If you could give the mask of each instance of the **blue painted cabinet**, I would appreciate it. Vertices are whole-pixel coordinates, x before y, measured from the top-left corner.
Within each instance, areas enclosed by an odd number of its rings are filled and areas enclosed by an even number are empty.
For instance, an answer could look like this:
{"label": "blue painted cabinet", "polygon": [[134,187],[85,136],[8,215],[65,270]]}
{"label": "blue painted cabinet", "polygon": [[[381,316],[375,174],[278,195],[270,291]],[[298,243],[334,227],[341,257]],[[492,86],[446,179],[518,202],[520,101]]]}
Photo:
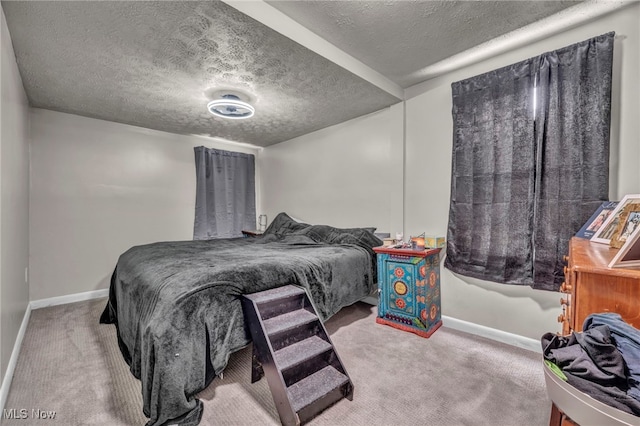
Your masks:
{"label": "blue painted cabinet", "polygon": [[373,249],[377,254],[379,298],[377,323],[388,325],[402,330],[411,332],[427,338],[441,326],[440,280],[439,255],[441,248],[423,250],[393,249],[382,247],[378,247]]}

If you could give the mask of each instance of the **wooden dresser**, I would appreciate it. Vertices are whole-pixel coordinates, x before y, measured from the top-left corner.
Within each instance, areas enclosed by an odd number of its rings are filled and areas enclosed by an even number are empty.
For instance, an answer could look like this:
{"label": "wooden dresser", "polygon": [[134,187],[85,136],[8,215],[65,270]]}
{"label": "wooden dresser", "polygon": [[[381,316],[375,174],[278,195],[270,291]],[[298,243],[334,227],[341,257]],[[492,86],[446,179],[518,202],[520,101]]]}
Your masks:
{"label": "wooden dresser", "polygon": [[[574,331],[581,332],[584,321],[591,313],[614,312],[620,314],[624,321],[640,329],[640,268],[636,269],[608,268],[608,264],[618,250],[605,244],[593,243],[586,239],[574,237],[570,240],[568,257],[566,255],[565,282],[561,285],[560,292],[565,293],[561,299],[563,313],[557,318],[562,324],[562,334],[567,335]],[[569,413],[575,417],[576,403],[580,398],[570,396],[570,391],[552,397],[552,408],[549,426],[575,426],[579,424],[570,419],[562,407],[563,403],[574,410]],[[615,420],[617,416],[630,416],[626,413],[618,412],[622,414],[607,414],[608,425],[636,424]],[[594,409],[579,405],[579,412]],[[614,408],[606,407],[596,412],[601,413],[606,409],[617,412]],[[601,424],[586,421],[584,424]],[[595,400],[594,404],[602,404]],[[576,395],[581,393],[575,390]],[[585,396],[586,400],[592,399]]]}
{"label": "wooden dresser", "polygon": [[562,334],[566,335],[573,331],[581,331],[585,319],[592,313],[613,312],[620,314],[625,321],[635,327],[640,329],[640,268],[636,269],[608,268],[608,264],[618,250],[605,244],[593,243],[585,239],[574,237],[570,241],[565,272],[565,281],[559,290],[565,294],[561,299],[563,313],[557,318],[562,325]]}

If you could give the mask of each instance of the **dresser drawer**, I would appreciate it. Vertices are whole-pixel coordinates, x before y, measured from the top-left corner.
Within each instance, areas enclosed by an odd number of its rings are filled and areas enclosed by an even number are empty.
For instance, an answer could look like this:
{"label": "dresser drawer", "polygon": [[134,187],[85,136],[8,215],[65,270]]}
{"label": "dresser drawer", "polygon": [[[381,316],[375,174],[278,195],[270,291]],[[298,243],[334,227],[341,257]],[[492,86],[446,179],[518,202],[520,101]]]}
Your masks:
{"label": "dresser drawer", "polygon": [[593,313],[612,312],[620,314],[625,321],[638,329],[640,325],[640,269],[609,268],[608,264],[618,250],[605,244],[593,243],[588,240],[575,237],[570,241],[566,267],[564,271],[565,281],[560,287],[562,312],[558,317],[562,334],[568,334],[572,331],[581,331],[585,319]]}

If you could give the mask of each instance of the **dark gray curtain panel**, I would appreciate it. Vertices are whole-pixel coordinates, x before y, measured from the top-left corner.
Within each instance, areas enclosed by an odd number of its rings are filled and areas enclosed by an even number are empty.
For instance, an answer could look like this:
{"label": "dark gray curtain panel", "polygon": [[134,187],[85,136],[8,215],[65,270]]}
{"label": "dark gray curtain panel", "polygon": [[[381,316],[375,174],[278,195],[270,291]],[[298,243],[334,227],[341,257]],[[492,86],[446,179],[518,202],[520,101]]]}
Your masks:
{"label": "dark gray curtain panel", "polygon": [[603,201],[608,200],[609,166],[609,150],[611,91],[614,33],[610,33],[555,51],[540,55],[537,88],[538,92],[536,118],[536,141],[539,160],[536,164],[535,218],[534,229],[535,253],[534,276],[534,288],[557,290],[564,277],[562,256],[567,254],[568,242]]}
{"label": "dark gray curtain panel", "polygon": [[529,60],[463,81],[452,84],[454,134],[451,199],[445,266],[454,272],[486,280],[516,284],[530,284],[532,280],[532,254],[533,192],[535,177],[535,159],[533,117],[532,113],[534,72],[533,60]]}
{"label": "dark gray curtain panel", "polygon": [[[566,253],[568,241],[608,195],[610,98],[613,37],[611,33],[472,78],[452,84],[454,134],[452,168],[451,197],[445,266],[456,273],[498,283],[528,285],[541,289],[556,291],[563,276],[562,256]],[[537,95],[534,115],[534,89]]]}
{"label": "dark gray curtain panel", "polygon": [[255,157],[251,154],[212,149],[201,146],[194,148],[196,168],[196,196],[194,230],[194,240],[218,238],[229,238],[242,236],[242,229],[254,229],[256,225],[255,186]]}

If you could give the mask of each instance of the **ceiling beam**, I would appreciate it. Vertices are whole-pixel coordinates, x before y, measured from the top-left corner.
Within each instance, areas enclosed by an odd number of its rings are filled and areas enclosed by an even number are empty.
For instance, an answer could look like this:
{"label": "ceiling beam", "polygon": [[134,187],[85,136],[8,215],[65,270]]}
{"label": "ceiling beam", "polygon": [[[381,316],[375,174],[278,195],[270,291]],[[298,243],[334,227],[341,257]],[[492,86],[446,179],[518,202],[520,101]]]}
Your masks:
{"label": "ceiling beam", "polygon": [[378,72],[338,48],[262,0],[221,0],[226,4],[310,50],[320,55],[343,68],[401,100],[404,100],[404,89]]}
{"label": "ceiling beam", "polygon": [[629,5],[636,4],[637,0],[626,1],[614,0],[601,1],[595,0],[589,0],[563,10],[546,18],[542,19],[476,46],[412,73],[410,77],[417,78],[423,81],[405,89],[405,99],[409,99],[422,93],[422,88],[426,81],[446,73],[451,72],[499,55],[565,31]]}

